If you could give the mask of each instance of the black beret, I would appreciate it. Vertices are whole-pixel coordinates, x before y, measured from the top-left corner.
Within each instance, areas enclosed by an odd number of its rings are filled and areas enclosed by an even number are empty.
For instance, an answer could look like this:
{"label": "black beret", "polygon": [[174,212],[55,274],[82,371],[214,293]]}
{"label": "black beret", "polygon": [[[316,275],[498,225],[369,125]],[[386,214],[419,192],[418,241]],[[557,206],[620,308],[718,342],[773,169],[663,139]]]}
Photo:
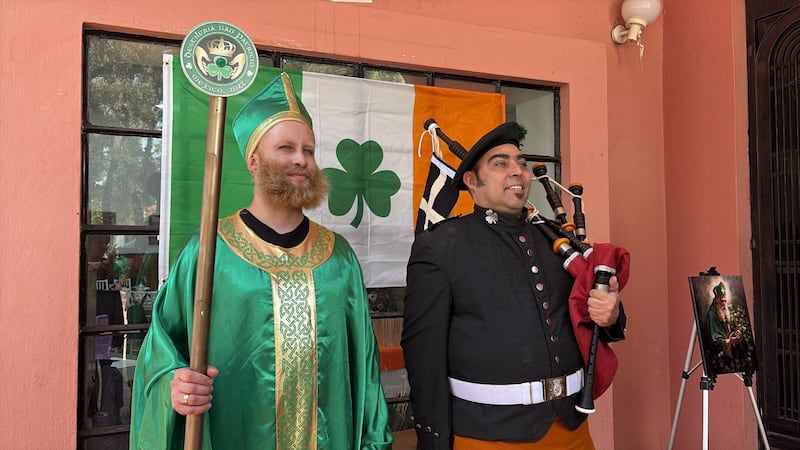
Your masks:
{"label": "black beret", "polygon": [[485,152],[500,145],[510,143],[519,147],[520,143],[520,126],[515,122],[506,122],[493,129],[478,140],[472,147],[459,166],[454,177],[453,183],[457,190],[466,190],[467,186],[463,182],[464,173],[470,170]]}

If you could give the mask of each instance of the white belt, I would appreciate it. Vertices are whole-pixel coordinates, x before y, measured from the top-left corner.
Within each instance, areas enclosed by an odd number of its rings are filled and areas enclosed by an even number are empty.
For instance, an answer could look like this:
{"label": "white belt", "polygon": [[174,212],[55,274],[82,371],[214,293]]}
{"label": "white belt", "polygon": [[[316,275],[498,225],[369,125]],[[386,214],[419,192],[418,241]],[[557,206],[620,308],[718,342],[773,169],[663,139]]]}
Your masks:
{"label": "white belt", "polygon": [[545,379],[538,381],[515,384],[499,385],[474,383],[460,380],[453,378],[449,378],[450,389],[452,394],[459,398],[476,403],[495,405],[525,405],[536,404],[566,397],[578,393],[583,387],[583,368],[569,375]]}

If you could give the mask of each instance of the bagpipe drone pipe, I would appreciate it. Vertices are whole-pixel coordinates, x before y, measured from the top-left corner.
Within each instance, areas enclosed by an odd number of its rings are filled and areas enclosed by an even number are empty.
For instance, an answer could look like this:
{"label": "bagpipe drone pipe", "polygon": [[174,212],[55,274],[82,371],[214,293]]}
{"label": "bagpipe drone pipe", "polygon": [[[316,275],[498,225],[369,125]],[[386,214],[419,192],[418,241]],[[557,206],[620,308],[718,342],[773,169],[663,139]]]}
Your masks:
{"label": "bagpipe drone pipe", "polygon": [[[588,414],[595,412],[594,400],[604,393],[612,382],[618,366],[617,357],[607,342],[599,341],[600,327],[591,320],[588,313],[587,300],[591,289],[600,289],[609,292],[609,279],[616,274],[620,292],[629,280],[630,255],[624,248],[606,243],[590,245],[586,242],[586,226],[582,200],[583,188],[580,184],[572,184],[568,190],[573,199],[575,224],[569,222],[559,194],[552,188],[545,164],[537,163],[532,169],[533,174],[545,190],[547,200],[556,217],[555,221],[542,216],[531,202],[527,221],[533,225],[551,242],[553,251],[564,259],[563,266],[575,280],[569,298],[570,317],[580,350],[586,364],[585,385],[576,407],[578,411]],[[460,143],[447,136],[433,119],[429,119],[424,124],[425,130],[441,139],[455,155],[463,160],[469,153]]]}

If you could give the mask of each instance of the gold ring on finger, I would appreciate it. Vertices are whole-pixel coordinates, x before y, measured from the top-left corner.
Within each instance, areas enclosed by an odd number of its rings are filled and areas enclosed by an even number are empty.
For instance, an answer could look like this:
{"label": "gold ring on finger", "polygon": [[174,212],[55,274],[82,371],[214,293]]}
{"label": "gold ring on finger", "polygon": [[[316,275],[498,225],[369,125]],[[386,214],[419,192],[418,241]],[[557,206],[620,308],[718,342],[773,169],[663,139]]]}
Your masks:
{"label": "gold ring on finger", "polygon": [[190,394],[184,393],[182,398],[182,402],[184,405],[188,405],[189,404],[189,400]]}

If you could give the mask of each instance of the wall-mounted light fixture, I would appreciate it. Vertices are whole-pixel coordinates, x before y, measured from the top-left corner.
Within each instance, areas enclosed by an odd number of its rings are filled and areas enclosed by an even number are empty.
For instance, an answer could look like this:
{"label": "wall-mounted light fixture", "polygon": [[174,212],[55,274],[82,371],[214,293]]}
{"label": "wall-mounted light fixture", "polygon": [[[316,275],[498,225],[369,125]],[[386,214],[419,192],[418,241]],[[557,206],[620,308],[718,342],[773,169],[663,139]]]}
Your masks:
{"label": "wall-mounted light fixture", "polygon": [[657,19],[661,11],[662,6],[660,0],[624,0],[621,9],[621,15],[626,25],[617,25],[612,30],[612,40],[617,44],[622,44],[628,41],[635,41],[641,45],[640,40],[642,31],[650,24]]}

